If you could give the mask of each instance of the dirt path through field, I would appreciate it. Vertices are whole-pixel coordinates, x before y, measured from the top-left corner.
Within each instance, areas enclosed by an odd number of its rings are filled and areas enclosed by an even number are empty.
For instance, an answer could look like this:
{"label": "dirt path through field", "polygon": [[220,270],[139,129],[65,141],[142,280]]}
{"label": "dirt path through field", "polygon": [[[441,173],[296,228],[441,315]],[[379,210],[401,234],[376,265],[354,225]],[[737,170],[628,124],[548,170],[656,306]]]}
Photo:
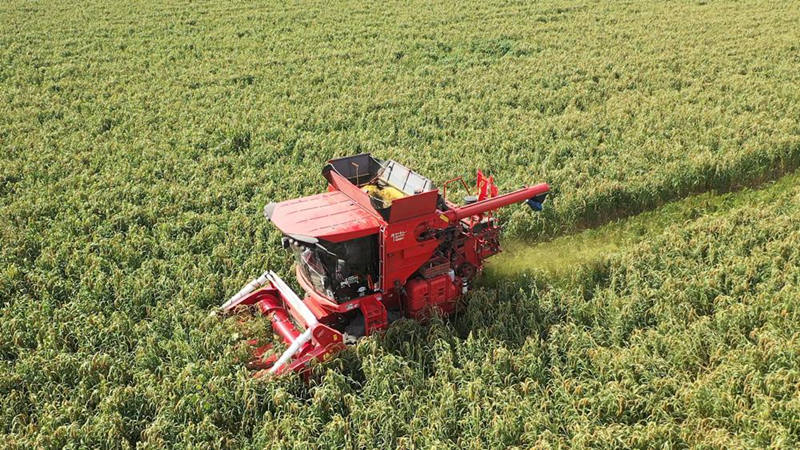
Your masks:
{"label": "dirt path through field", "polygon": [[720,194],[709,192],[669,203],[658,209],[615,221],[597,228],[539,243],[528,243],[521,240],[504,242],[504,252],[490,259],[486,268],[483,282],[492,285],[496,280],[519,275],[528,271],[543,271],[553,276],[563,275],[578,266],[599,261],[603,258],[635,245],[648,237],[656,235],[673,226],[680,226],[707,215],[712,215],[738,208],[746,215],[748,208],[800,182],[800,171],[756,189],[746,189],[736,192]]}

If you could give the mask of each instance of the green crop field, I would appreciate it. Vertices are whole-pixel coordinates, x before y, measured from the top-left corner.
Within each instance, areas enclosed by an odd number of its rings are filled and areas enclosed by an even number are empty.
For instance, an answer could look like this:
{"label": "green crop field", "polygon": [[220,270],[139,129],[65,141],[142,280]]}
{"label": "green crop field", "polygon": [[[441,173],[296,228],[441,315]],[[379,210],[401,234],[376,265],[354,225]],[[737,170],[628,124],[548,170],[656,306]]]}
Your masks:
{"label": "green crop field", "polygon": [[[110,447],[440,447],[800,447],[800,186],[800,5],[794,0],[593,1],[581,0],[421,2],[289,1],[9,1],[0,4],[0,446],[13,448]],[[309,384],[296,377],[254,380],[244,366],[246,331],[268,336],[269,321],[257,318],[244,325],[215,313],[218,305],[268,266],[287,275],[292,261],[280,247],[280,235],[260,214],[264,204],[324,190],[320,169],[329,158],[364,152],[399,160],[440,183],[457,175],[473,179],[477,167],[495,175],[501,190],[547,180],[555,190],[541,215],[516,206],[502,211],[509,251],[496,257],[457,317],[422,324],[402,319],[381,335],[363,339],[330,363],[316,367]]]}

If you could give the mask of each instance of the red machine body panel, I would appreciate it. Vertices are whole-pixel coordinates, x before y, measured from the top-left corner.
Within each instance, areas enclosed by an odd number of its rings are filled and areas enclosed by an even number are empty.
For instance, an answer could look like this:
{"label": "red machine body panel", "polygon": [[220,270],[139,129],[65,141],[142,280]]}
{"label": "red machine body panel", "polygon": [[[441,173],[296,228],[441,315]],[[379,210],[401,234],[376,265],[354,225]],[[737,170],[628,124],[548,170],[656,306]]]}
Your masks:
{"label": "red machine body panel", "polygon": [[408,282],[406,289],[406,298],[404,304],[405,311],[408,316],[415,319],[421,319],[430,316],[431,313],[444,315],[448,315],[454,312],[456,308],[456,303],[460,293],[460,280],[457,278],[451,279],[450,275],[441,275],[430,279],[416,278]]}
{"label": "red machine body panel", "polygon": [[275,204],[271,214],[270,219],[281,231],[289,235],[293,234],[336,242],[345,241],[377,233],[383,222],[376,217],[342,191],[335,190],[326,193],[285,201]]}
{"label": "red machine body panel", "polygon": [[436,209],[436,204],[439,193],[437,189],[394,200],[392,204],[389,222],[394,223],[424,215],[432,214]]}
{"label": "red machine body panel", "polygon": [[380,220],[381,216],[372,206],[368,194],[352,183],[346,178],[334,171],[328,171],[325,175],[329,183],[328,190],[334,192],[339,191],[344,194],[363,209],[364,212]]}
{"label": "red machine body panel", "polygon": [[382,263],[381,285],[386,297],[385,301],[391,307],[398,305],[400,300],[398,296],[400,288],[405,285],[407,279],[427,261],[431,259],[434,252],[441,243],[436,239],[419,240],[420,232],[425,229],[426,218],[422,217],[399,223],[388,225],[383,232],[384,236],[381,257]]}

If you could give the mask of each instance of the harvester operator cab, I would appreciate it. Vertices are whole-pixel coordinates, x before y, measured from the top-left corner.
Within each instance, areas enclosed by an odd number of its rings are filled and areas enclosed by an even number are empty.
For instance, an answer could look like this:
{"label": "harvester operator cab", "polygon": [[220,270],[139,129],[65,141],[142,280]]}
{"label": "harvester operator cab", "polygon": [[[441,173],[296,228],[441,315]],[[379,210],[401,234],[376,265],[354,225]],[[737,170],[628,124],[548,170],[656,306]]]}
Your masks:
{"label": "harvester operator cab", "polygon": [[[338,303],[342,303],[375,292],[378,288],[379,276],[379,235],[376,229],[375,233],[334,242],[318,239],[302,241],[288,237],[289,246],[293,250],[301,274],[315,290]],[[393,160],[380,160],[367,153],[333,160],[322,170],[329,182],[336,183],[328,172],[334,172],[345,179],[348,183],[368,196],[370,206],[388,222],[393,201],[435,190],[434,182]],[[363,226],[354,224],[352,228],[359,228]],[[332,216],[339,217],[336,210]],[[339,185],[339,189],[348,187]]]}
{"label": "harvester operator cab", "polygon": [[328,192],[266,205],[264,215],[284,233],[284,246],[291,249],[295,256],[299,274],[307,287],[339,304],[376,292],[380,287],[379,260],[379,239],[383,228],[388,224],[434,212],[441,197],[431,180],[392,160],[378,160],[367,153],[329,161],[322,173],[329,182]]}
{"label": "harvester operator cab", "polygon": [[378,248],[377,235],[371,235],[342,242],[331,242],[319,240],[298,240],[286,235],[283,239],[285,245],[292,250],[301,275],[315,291],[339,303],[363,296],[374,291],[374,284],[377,279],[377,256]]}

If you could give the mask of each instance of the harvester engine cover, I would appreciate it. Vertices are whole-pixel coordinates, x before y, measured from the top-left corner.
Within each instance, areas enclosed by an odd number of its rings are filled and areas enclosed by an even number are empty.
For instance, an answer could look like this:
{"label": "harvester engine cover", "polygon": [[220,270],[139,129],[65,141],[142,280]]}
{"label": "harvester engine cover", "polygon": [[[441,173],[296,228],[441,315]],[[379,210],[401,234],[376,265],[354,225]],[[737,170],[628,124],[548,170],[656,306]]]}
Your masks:
{"label": "harvester engine cover", "polygon": [[[295,255],[295,276],[305,295],[302,299],[274,272],[268,271],[248,284],[221,307],[226,314],[243,305],[256,305],[259,311],[271,318],[273,329],[289,347],[279,356],[264,358],[265,347],[257,348],[251,367],[258,369],[257,376],[264,373],[305,372],[313,360],[326,360],[343,348],[345,343],[384,330],[392,319],[402,317],[424,319],[432,314],[449,315],[456,311],[458,298],[470,290],[472,281],[482,270],[484,260],[500,251],[500,225],[493,211],[508,205],[524,202],[535,211],[540,210],[550,188],[544,183],[499,195],[493,177],[486,177],[478,170],[476,188],[470,189],[460,177],[447,181],[439,190],[431,180],[394,161],[377,159],[368,153],[329,161],[322,171],[328,183],[327,192],[265,205],[264,214],[283,234],[283,245]],[[447,198],[447,189],[458,183],[470,193],[458,205]]]}

